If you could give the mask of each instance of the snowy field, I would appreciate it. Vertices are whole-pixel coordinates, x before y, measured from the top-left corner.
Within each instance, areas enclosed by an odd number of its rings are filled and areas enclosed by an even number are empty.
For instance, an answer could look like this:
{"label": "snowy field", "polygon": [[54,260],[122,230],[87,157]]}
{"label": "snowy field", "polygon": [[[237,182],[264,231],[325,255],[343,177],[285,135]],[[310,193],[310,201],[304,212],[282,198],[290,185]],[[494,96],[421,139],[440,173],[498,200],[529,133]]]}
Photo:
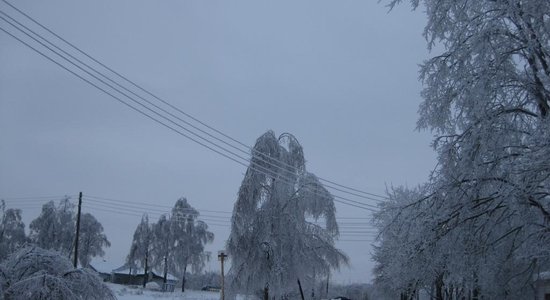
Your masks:
{"label": "snowy field", "polygon": [[127,286],[107,283],[109,287],[113,291],[118,300],[140,300],[151,299],[180,300],[219,300],[220,296],[219,292],[196,291],[188,290],[184,293],[180,291],[170,292],[165,293],[141,288],[143,287]]}

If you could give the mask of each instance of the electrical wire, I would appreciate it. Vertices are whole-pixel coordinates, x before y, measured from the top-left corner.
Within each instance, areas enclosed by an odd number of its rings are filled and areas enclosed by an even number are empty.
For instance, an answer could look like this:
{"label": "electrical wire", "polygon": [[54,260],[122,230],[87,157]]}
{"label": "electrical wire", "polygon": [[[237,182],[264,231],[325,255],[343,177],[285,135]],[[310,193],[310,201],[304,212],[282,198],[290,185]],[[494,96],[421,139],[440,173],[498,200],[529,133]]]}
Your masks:
{"label": "electrical wire", "polygon": [[[119,73],[110,68],[76,46],[63,38],[10,3],[4,0],[4,2],[24,16],[68,45],[95,62],[140,90],[145,93],[180,113],[194,121],[230,140],[240,145],[253,152],[255,151],[259,154],[265,156],[265,154],[259,152],[247,145],[212,127],[157,96],[143,88]],[[318,177],[320,181],[334,185],[348,190],[348,191],[337,188],[328,184],[324,184],[329,188],[360,197],[376,201],[382,201],[387,198],[387,197],[353,188],[337,183],[333,181]],[[215,136],[179,118],[177,118],[195,129],[235,149],[248,154],[248,152],[238,148]],[[150,103],[142,97],[132,92],[131,93]],[[371,197],[366,196],[362,196],[356,193],[372,196]],[[128,91],[130,91],[117,83],[116,84]],[[288,166],[285,162],[278,162]],[[372,197],[376,197],[381,199],[373,199]],[[78,58],[77,60],[82,63]],[[110,79],[110,81],[115,82]]]}
{"label": "electrical wire", "polygon": [[[0,29],[48,59],[81,79],[104,92],[115,99],[136,111],[174,131],[195,142],[215,152],[244,166],[248,166],[246,164],[201,142],[174,128],[135,107],[118,97],[110,93],[66,67],[57,61],[18,38],[3,28]],[[146,106],[123,92],[122,92],[98,77],[77,65],[58,52],[49,47],[26,32],[13,23],[0,16],[0,18],[43,46],[86,73],[106,85],[148,110],[181,128],[187,131],[190,131],[179,124]],[[374,209],[367,208],[370,207],[377,208],[376,206],[360,202],[334,195],[334,201],[366,210],[374,211]],[[254,169],[268,176],[274,176],[273,171],[251,162],[251,165],[247,168]],[[322,195],[310,190],[310,192],[320,197],[324,197]],[[216,146],[227,151],[227,149],[214,144]],[[1,9],[0,11],[3,15],[7,15]],[[237,155],[237,157],[245,160],[247,159]],[[28,30],[38,36],[33,30]],[[235,155],[234,153],[229,151],[229,153]],[[292,184],[290,181],[285,183]],[[284,178],[283,176],[279,176],[279,178]],[[359,204],[360,205],[351,204],[353,203]],[[24,28],[28,29],[25,25]],[[212,144],[210,141],[206,140]]]}

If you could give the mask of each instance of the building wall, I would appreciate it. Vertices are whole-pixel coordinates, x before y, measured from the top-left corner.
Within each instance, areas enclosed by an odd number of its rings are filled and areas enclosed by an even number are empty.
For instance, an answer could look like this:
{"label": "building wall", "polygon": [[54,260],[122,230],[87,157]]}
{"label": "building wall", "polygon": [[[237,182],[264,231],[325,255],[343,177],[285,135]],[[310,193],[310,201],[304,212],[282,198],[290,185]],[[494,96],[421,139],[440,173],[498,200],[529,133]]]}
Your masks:
{"label": "building wall", "polygon": [[[537,281],[536,285],[537,297],[536,299],[539,300],[546,300],[550,299],[550,279],[545,279],[547,280],[541,280]],[[547,295],[548,295],[546,298],[544,297]]]}

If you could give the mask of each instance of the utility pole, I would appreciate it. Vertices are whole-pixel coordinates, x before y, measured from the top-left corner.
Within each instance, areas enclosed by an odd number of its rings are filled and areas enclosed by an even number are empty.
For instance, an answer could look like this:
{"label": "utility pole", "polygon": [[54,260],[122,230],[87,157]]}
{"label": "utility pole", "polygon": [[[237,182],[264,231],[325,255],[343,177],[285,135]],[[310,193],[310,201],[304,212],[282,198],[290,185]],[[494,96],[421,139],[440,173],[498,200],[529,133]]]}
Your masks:
{"label": "utility pole", "polygon": [[327,299],[328,298],[329,284],[330,276],[330,272],[327,276],[326,287],[326,292],[325,290],[326,294]]}
{"label": "utility pole", "polygon": [[218,257],[221,263],[221,300],[224,300],[224,261],[227,256],[223,251],[219,251]]}
{"label": "utility pole", "polygon": [[77,216],[76,229],[75,245],[74,252],[74,257],[73,264],[74,268],[77,268],[78,254],[79,237],[80,227],[81,208],[82,202],[82,192],[80,192],[79,195],[78,212]]}

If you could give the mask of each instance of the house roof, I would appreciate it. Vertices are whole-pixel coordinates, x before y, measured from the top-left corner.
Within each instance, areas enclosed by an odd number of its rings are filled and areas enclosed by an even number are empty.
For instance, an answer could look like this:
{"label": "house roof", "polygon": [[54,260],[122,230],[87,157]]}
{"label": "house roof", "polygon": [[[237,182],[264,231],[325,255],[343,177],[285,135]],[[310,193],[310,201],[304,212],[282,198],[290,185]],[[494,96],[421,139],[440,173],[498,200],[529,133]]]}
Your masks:
{"label": "house roof", "polygon": [[[129,266],[125,265],[121,266],[121,267],[113,269],[112,270],[113,273],[124,274],[130,274],[130,270]],[[131,274],[142,274],[144,273],[144,269],[142,268],[132,268],[131,270]],[[156,275],[160,277],[163,277],[163,272],[161,272],[157,271],[159,270],[153,269],[149,271]],[[173,275],[169,273],[167,275],[167,280],[171,280],[175,281],[179,280],[178,278]]]}
{"label": "house roof", "polygon": [[550,279],[550,271],[545,271],[547,272],[541,272],[537,274],[539,275],[535,277],[535,280],[546,280]]}
{"label": "house roof", "polygon": [[113,264],[109,261],[105,259],[93,259],[90,263],[90,267],[94,270],[100,273],[105,273],[110,274],[113,270]]}

